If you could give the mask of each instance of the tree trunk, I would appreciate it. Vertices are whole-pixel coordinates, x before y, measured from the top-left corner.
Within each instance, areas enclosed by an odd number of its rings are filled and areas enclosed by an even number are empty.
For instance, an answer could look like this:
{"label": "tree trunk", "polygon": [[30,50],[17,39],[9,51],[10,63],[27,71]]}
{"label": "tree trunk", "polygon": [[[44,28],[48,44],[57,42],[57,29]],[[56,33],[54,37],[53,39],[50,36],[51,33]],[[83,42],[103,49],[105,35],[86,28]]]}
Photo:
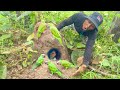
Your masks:
{"label": "tree trunk", "polygon": [[21,14],[21,12],[20,11],[16,11],[16,13],[18,18]]}
{"label": "tree trunk", "polygon": [[115,16],[112,23],[111,27],[108,33],[110,34],[114,34],[114,36],[112,38],[114,42],[118,43],[118,39],[120,38],[120,17],[118,17],[118,14],[120,14],[119,12],[116,12]]}

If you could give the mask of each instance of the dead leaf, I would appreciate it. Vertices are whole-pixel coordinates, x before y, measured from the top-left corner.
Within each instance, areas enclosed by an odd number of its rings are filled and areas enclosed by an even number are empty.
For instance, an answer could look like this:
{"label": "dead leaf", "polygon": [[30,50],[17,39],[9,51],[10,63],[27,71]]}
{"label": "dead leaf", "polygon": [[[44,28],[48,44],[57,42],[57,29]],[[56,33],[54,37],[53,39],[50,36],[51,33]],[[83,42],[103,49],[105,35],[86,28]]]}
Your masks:
{"label": "dead leaf", "polygon": [[92,63],[92,64],[96,64],[94,65],[101,63],[97,60],[93,60]]}
{"label": "dead leaf", "polygon": [[35,51],[30,47],[27,48],[27,53],[32,52],[38,53],[36,52],[38,51]]}
{"label": "dead leaf", "polygon": [[10,54],[12,52],[8,51],[5,51],[0,54]]}

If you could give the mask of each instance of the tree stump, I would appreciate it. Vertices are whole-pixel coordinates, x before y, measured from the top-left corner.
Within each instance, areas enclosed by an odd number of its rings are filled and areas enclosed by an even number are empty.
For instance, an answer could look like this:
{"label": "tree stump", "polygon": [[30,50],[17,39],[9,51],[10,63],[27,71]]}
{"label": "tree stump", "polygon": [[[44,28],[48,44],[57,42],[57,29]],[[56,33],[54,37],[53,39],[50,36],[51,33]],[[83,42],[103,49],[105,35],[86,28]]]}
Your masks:
{"label": "tree stump", "polygon": [[[62,37],[63,46],[60,44],[58,40],[54,38],[51,32],[47,23],[46,22],[46,27],[48,28],[46,28],[38,39],[36,39],[37,35],[38,27],[40,26],[41,22],[39,22],[35,25],[34,30],[34,36],[35,34],[34,41],[34,49],[38,51],[38,52],[37,56],[39,56],[41,54],[46,54],[47,56],[48,51],[53,48],[59,49],[58,50],[61,54],[61,59],[70,60],[70,55],[68,54],[68,50],[66,46],[64,41],[64,37]],[[35,57],[37,58],[39,57]]]}

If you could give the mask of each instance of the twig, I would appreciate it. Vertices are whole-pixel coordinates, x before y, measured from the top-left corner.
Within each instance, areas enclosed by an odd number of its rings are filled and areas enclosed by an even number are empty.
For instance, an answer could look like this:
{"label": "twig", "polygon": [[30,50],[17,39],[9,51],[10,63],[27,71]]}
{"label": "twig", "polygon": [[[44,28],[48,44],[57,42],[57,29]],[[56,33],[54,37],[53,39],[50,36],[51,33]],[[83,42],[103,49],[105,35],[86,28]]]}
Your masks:
{"label": "twig", "polygon": [[86,48],[83,47],[81,48],[71,48],[71,50],[74,50],[72,51],[77,50],[84,50]]}
{"label": "twig", "polygon": [[109,74],[98,70],[89,65],[88,68],[89,68],[94,71],[99,73],[105,76],[114,76],[114,77],[118,75]]}

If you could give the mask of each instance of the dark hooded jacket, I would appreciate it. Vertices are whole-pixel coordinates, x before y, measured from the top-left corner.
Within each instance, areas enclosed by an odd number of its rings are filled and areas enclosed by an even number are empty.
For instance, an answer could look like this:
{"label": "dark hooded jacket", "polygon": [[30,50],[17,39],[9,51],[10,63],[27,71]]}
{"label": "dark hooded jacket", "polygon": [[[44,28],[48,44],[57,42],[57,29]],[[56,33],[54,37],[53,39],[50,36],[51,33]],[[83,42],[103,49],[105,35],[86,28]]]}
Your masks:
{"label": "dark hooded jacket", "polygon": [[89,64],[91,59],[93,46],[94,45],[97,33],[98,32],[96,28],[93,30],[86,31],[88,30],[84,31],[82,28],[83,23],[86,19],[86,15],[82,13],[77,13],[75,14],[61,22],[57,27],[58,30],[62,29],[64,27],[69,25],[74,24],[74,26],[76,30],[80,35],[87,36],[88,38],[86,44],[86,46],[84,54],[84,62],[83,63],[87,65]]}

